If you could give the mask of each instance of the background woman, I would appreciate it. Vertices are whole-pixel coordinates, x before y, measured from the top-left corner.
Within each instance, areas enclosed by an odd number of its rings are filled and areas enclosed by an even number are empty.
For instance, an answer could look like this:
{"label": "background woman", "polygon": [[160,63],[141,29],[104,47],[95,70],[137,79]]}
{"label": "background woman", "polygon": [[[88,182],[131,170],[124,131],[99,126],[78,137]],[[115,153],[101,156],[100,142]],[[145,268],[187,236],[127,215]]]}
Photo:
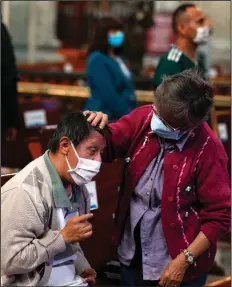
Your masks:
{"label": "background woman", "polygon": [[132,75],[125,63],[122,57],[122,54],[124,38],[123,25],[118,21],[112,18],[105,18],[100,20],[93,35],[92,43],[89,48],[87,64],[87,72],[88,82],[91,92],[91,96],[88,101],[85,109],[96,111],[101,111],[108,114],[110,120],[115,120],[126,114],[130,113],[130,111],[136,107],[136,102]]}

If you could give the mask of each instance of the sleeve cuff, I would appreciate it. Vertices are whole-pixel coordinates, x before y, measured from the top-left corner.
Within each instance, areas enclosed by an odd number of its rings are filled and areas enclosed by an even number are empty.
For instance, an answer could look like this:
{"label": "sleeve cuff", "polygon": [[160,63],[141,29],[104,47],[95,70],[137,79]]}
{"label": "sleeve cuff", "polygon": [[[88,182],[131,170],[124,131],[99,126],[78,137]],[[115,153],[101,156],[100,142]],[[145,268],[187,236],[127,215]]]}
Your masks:
{"label": "sleeve cuff", "polygon": [[210,244],[216,244],[217,240],[218,240],[218,236],[217,233],[208,226],[204,226],[204,224],[201,228],[201,230],[207,238],[209,240]]}
{"label": "sleeve cuff", "polygon": [[45,247],[48,253],[49,257],[49,259],[53,259],[56,254],[60,253],[65,251],[66,247],[66,245],[62,235],[61,235],[60,231],[55,231],[49,230],[46,235],[46,237],[45,237],[40,240],[40,244]]}

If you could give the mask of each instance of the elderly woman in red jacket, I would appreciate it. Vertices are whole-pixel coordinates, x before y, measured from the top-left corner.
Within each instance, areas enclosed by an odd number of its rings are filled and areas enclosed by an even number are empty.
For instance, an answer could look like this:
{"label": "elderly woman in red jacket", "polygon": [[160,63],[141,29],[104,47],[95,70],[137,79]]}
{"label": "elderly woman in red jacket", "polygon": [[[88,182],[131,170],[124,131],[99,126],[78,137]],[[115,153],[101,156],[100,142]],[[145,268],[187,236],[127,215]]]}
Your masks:
{"label": "elderly woman in red jacket", "polygon": [[[154,286],[158,284],[162,286],[201,286],[205,284],[207,273],[214,262],[217,241],[230,230],[230,192],[227,165],[227,156],[220,141],[209,127],[205,121],[213,104],[213,91],[211,86],[194,72],[185,71],[181,73],[164,79],[161,85],[157,88],[153,105],[142,106],[116,122],[110,125],[111,133],[105,155],[105,160],[110,161],[118,157],[125,157],[125,170],[120,191],[115,222],[115,240],[118,244],[118,257],[121,264],[121,273],[123,285],[138,286]],[[100,121],[103,127],[107,120],[106,114],[85,111],[89,121],[93,124]]]}

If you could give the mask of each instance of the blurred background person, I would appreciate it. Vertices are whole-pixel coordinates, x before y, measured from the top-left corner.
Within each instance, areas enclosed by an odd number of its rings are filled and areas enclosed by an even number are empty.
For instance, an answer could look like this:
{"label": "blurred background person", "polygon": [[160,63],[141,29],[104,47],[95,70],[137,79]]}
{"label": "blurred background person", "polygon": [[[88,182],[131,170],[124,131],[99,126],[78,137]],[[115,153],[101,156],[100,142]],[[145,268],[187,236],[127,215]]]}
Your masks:
{"label": "blurred background person", "polygon": [[99,20],[99,22],[93,35],[93,39],[88,51],[87,68],[87,75],[89,87],[90,87],[91,95],[87,102],[85,109],[97,111],[101,110],[109,116],[109,120],[115,120],[128,113],[136,107],[136,102],[134,90],[133,77],[123,58],[123,49],[124,37],[123,24],[115,19],[109,17]]}
{"label": "blurred background person", "polygon": [[197,49],[199,45],[205,44],[208,42],[212,25],[205,15],[202,9],[201,9],[194,4],[188,3],[190,4],[183,4],[177,8],[174,12],[172,16],[172,28],[175,35],[175,44],[171,46],[170,50],[161,57],[157,66],[154,79],[154,85],[156,89],[161,84],[163,75],[173,75],[181,72],[187,69],[198,68],[204,79],[206,76],[206,68],[200,56],[197,64],[196,55]]}
{"label": "blurred background person", "polygon": [[134,11],[125,19],[125,31],[126,35],[125,44],[125,54],[127,58],[130,62],[130,68],[134,75],[138,76],[142,74],[143,70],[143,58],[146,52],[146,44],[147,30],[153,26],[153,19],[154,7],[155,5],[153,1],[131,1],[131,3],[126,1]]}
{"label": "blurred background person", "polygon": [[2,114],[1,115],[1,119],[2,123],[1,126],[2,130],[1,132],[2,136],[2,140],[10,141],[15,140],[19,130],[20,122],[18,107],[18,98],[17,100],[18,94],[17,89],[18,73],[15,59],[14,52],[9,33],[6,27],[1,20],[1,105],[2,103],[1,110]]}

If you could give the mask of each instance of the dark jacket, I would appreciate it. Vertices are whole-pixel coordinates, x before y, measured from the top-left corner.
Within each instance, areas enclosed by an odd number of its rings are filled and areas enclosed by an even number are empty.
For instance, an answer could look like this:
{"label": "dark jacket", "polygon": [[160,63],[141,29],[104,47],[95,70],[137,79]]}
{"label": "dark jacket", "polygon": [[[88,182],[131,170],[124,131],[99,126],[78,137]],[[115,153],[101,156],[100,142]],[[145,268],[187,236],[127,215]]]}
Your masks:
{"label": "dark jacket", "polygon": [[117,61],[116,61],[110,57],[99,52],[92,52],[89,56],[87,62],[87,73],[89,88],[90,86],[91,96],[88,100],[87,104],[84,109],[95,111],[101,111],[109,116],[109,120],[114,120],[119,118],[129,113],[136,107],[136,103],[134,91],[133,81],[132,77],[128,78],[123,74]]}
{"label": "dark jacket", "polygon": [[4,24],[1,21],[1,109],[2,133],[8,128],[19,128],[20,122],[19,118],[18,105],[18,101],[17,99],[18,95],[17,90],[18,72],[16,66],[15,58],[13,48],[11,41],[10,36]]}
{"label": "dark jacket", "polygon": [[[184,278],[184,282],[190,281],[198,278],[210,269],[214,261],[216,250],[216,244],[219,239],[229,232],[231,224],[230,201],[230,196],[229,179],[227,167],[227,156],[221,142],[207,124],[203,123],[198,127],[194,129],[181,152],[166,153],[164,157],[164,182],[161,207],[161,217],[164,234],[170,256],[174,259],[183,249],[187,248],[196,237],[201,230],[211,243],[209,250],[205,251],[196,261],[196,266],[191,266],[187,271]],[[114,244],[118,244],[124,227],[125,221],[128,211],[130,200],[136,185],[151,161],[159,152],[160,148],[157,136],[151,132],[150,124],[153,112],[151,104],[137,109],[110,126],[112,134],[107,144],[107,149],[105,155],[105,161],[111,161],[118,157],[125,157],[125,170],[120,191],[115,221],[115,233],[113,238]],[[186,211],[188,211],[189,216],[185,218]]]}

